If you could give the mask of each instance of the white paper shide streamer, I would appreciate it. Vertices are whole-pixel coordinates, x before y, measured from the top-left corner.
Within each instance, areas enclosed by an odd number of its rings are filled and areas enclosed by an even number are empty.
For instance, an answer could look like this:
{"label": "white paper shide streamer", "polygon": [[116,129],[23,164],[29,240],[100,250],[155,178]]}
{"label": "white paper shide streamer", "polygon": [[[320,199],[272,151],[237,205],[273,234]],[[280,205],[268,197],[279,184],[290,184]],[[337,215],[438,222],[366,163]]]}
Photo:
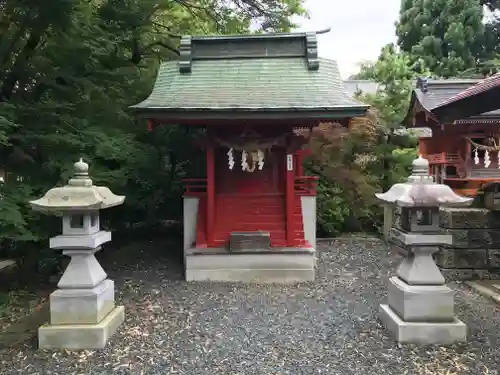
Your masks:
{"label": "white paper shide streamer", "polygon": [[[262,170],[264,166],[265,153],[261,150],[257,150],[256,152],[251,154],[252,156],[252,165],[250,166],[248,162],[248,152],[245,150],[241,150],[241,165],[242,171],[253,172],[257,167],[259,171]],[[228,166],[230,170],[234,170],[233,169],[235,165],[234,148],[230,148],[227,153],[228,159]]]}
{"label": "white paper shide streamer", "polygon": [[264,163],[264,153],[260,150],[257,151],[258,163],[258,169],[261,170],[263,169]]}
{"label": "white paper shide streamer", "polygon": [[233,148],[231,148],[227,153],[228,157],[228,161],[229,169],[232,170],[235,164],[233,152]]}
{"label": "white paper shide streamer", "polygon": [[477,165],[479,165],[480,161],[477,147],[474,151],[474,163]]}
{"label": "white paper shide streamer", "polygon": [[484,164],[485,168],[488,168],[491,163],[489,152],[486,150],[485,149]]}
{"label": "white paper shide streamer", "polygon": [[242,152],[241,161],[241,166],[243,171],[247,170],[249,167],[247,160],[247,153],[244,149]]}

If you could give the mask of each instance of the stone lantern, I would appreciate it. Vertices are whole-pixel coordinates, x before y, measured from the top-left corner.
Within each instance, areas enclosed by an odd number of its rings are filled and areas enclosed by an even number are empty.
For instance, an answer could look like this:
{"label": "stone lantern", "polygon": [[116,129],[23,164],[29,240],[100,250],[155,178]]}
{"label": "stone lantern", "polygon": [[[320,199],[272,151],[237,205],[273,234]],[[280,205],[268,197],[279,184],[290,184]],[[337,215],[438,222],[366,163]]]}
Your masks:
{"label": "stone lantern", "polygon": [[389,242],[403,249],[406,256],[398,268],[395,276],[389,279],[388,294],[388,305],[384,304],[380,305],[381,318],[385,326],[396,338],[398,342],[424,344],[446,344],[466,340],[466,325],[454,316],[454,308],[453,291],[445,285],[445,280],[433,259],[432,254],[438,251],[438,245],[451,244],[452,236],[441,232],[439,228],[439,206],[468,206],[473,199],[458,196],[446,185],[434,183],[433,178],[428,175],[429,162],[419,156],[413,163],[413,172],[406,183],[395,184],[386,192],[375,196],[385,204],[394,204],[396,208],[396,219],[389,236]]}
{"label": "stone lantern", "polygon": [[111,232],[100,230],[99,217],[99,210],[119,205],[124,202],[125,197],[115,195],[106,187],[94,186],[88,175],[88,165],[81,158],[74,166],[74,177],[70,179],[66,186],[51,189],[42,198],[30,202],[32,209],[49,214],[62,214],[62,234],[50,239],[50,248],[63,250],[63,254],[72,257],[58,284],[58,289],[50,295],[50,322],[40,327],[38,332],[39,348],[90,349],[103,348],[109,338],[124,320],[124,306],[115,306],[114,282],[109,279],[94,255],[99,250],[101,245],[111,240]]}

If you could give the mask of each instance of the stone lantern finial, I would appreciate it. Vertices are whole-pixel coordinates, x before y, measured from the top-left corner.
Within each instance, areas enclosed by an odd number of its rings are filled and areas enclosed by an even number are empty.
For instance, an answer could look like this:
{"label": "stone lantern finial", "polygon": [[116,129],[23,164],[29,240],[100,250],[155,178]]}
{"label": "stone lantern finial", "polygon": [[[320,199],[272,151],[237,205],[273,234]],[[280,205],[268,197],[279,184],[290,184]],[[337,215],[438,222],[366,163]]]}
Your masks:
{"label": "stone lantern finial", "polygon": [[433,177],[429,175],[429,164],[428,160],[423,158],[420,154],[417,159],[412,162],[412,174],[408,177],[407,182],[411,184],[418,183],[431,184],[434,182]]}
{"label": "stone lantern finial", "polygon": [[89,165],[83,161],[83,158],[79,158],[81,159],[73,164],[74,174],[73,178],[69,179],[68,185],[73,186],[92,186],[92,181],[89,177],[88,170],[89,172]]}
{"label": "stone lantern finial", "polygon": [[76,176],[82,175],[86,176],[88,175],[89,165],[83,161],[83,158],[80,158],[79,161],[75,162],[73,166],[74,166],[74,171]]}
{"label": "stone lantern finial", "polygon": [[420,154],[417,159],[416,159],[412,162],[413,170],[413,175],[423,176],[423,175],[427,176],[428,174],[429,163],[427,159],[424,159]]}

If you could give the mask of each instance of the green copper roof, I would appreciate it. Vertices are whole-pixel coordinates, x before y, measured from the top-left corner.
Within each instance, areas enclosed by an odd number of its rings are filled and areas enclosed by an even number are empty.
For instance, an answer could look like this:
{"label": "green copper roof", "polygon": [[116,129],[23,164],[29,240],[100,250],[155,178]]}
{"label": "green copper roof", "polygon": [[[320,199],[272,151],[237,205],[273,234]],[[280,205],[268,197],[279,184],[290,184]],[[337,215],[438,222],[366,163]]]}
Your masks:
{"label": "green copper roof", "polygon": [[329,114],[332,118],[363,115],[368,106],[350,97],[346,92],[335,61],[318,57],[314,38],[309,34],[279,34],[259,36],[215,37],[184,38],[181,44],[181,60],[165,62],[161,65],[152,93],[146,100],[132,107],[138,112],[155,113],[208,111],[212,112],[233,111],[239,112],[254,111],[264,112],[273,111],[316,111]]}

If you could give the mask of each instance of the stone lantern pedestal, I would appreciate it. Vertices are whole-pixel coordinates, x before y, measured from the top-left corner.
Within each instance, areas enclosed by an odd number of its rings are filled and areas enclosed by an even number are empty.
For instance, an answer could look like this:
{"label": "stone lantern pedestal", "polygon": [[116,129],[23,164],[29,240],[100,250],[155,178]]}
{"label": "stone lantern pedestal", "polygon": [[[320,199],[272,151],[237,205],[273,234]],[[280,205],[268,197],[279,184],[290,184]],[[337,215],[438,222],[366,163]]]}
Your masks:
{"label": "stone lantern pedestal", "polygon": [[63,250],[63,254],[72,257],[58,284],[58,289],[50,295],[50,323],[39,327],[38,338],[40,348],[89,349],[103,348],[110,337],[124,320],[124,306],[115,306],[114,282],[109,279],[94,254],[101,249],[101,245],[111,240],[111,233],[100,229],[98,210],[111,207],[124,203],[124,197],[114,195],[108,188],[94,186],[88,175],[88,165],[81,160],[74,165],[75,175],[66,186],[51,189],[40,199],[30,202],[34,209],[48,213],[63,213],[62,234],[50,239],[50,248]]}
{"label": "stone lantern pedestal", "polygon": [[438,245],[451,244],[452,236],[440,233],[438,222],[438,212],[439,206],[447,205],[462,206],[470,204],[472,199],[458,196],[448,186],[434,183],[432,177],[428,176],[428,161],[419,157],[413,164],[413,172],[406,183],[394,185],[388,192],[376,196],[385,204],[396,204],[396,219],[389,236],[389,242],[406,250],[407,255],[398,268],[395,276],[389,279],[388,292],[388,304],[380,304],[381,320],[398,342],[424,344],[446,344],[466,340],[466,325],[454,316],[454,306],[453,291],[445,285],[445,280],[431,255],[439,250]]}

